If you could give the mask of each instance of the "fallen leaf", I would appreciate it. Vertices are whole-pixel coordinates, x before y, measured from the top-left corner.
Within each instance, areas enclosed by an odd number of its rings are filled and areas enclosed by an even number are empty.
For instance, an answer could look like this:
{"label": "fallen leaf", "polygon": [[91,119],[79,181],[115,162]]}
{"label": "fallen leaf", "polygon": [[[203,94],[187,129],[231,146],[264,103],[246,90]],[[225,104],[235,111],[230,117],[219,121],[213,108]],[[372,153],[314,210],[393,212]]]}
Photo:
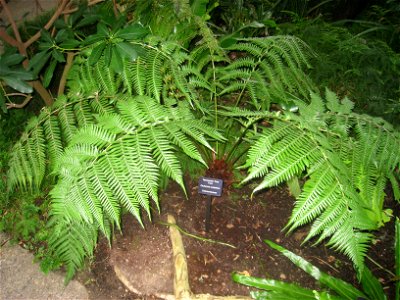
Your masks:
{"label": "fallen leaf", "polygon": [[245,271],[239,272],[238,273],[238,274],[246,276],[250,276],[250,274],[246,269]]}
{"label": "fallen leaf", "polygon": [[330,255],[330,257],[329,255],[327,259],[329,263],[331,263],[335,261],[336,259],[334,256]]}

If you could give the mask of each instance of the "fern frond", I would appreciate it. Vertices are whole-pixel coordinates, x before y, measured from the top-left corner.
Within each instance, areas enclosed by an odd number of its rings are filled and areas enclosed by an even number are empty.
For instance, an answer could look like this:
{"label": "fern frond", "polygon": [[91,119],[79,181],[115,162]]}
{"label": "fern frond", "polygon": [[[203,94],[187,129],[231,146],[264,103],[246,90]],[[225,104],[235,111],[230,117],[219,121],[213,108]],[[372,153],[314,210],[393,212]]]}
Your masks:
{"label": "fern frond", "polygon": [[96,164],[89,173],[87,178],[90,178],[92,182],[94,192],[96,196],[100,201],[103,208],[103,212],[108,218],[110,220],[120,229],[120,223],[121,207],[119,202],[114,195],[112,191],[106,183],[109,175],[108,171],[105,171]]}
{"label": "fern frond", "polygon": [[56,163],[61,156],[63,151],[63,146],[61,136],[61,129],[57,117],[49,115],[45,122],[44,121],[43,127],[45,132],[46,140],[48,144],[49,163],[52,167]]}
{"label": "fern frond", "polygon": [[[283,115],[271,114],[265,116],[275,120],[272,128],[267,128],[260,134],[248,152],[247,163],[243,166],[250,169],[243,183],[261,177],[265,178],[253,192],[290,180],[294,176],[304,173],[307,179],[297,200],[286,228],[291,231],[305,224],[312,222],[311,229],[305,241],[319,235],[317,243],[329,237],[328,244],[349,256],[357,268],[363,269],[363,260],[372,236],[369,232],[383,225],[385,219],[383,209],[384,189],[388,178],[400,161],[400,136],[392,127],[381,119],[351,113],[351,106],[345,98],[342,102],[328,90],[325,95],[328,99],[327,105],[318,94],[311,93],[311,104],[299,103],[300,116],[286,111]],[[243,117],[255,117],[263,115],[244,111],[232,110],[228,114]]]}
{"label": "fern frond", "polygon": [[160,104],[161,100],[162,78],[160,70],[161,70],[162,64],[164,58],[161,52],[155,51],[150,51],[147,58],[148,64],[148,68],[146,71],[146,79],[149,92],[149,96],[154,97]]}
{"label": "fern frond", "polygon": [[67,144],[71,141],[74,134],[76,133],[77,129],[76,119],[74,113],[73,108],[70,106],[64,106],[64,108],[58,112],[58,118],[60,123],[63,140],[65,140],[66,145]]}
{"label": "fern frond", "polygon": [[338,188],[338,184],[335,180],[334,175],[329,168],[327,162],[323,162],[311,175],[309,180],[304,184],[303,191],[297,200],[287,226],[291,232],[295,227],[290,227],[295,221],[297,226],[301,226],[310,222],[313,220],[325,210],[329,207],[332,207],[336,199],[340,197],[340,192]]}
{"label": "fern frond", "polygon": [[46,156],[45,152],[46,150],[45,145],[45,141],[43,129],[41,126],[36,126],[31,132],[31,138],[26,144],[26,152],[27,156],[31,163],[34,176],[33,181],[36,188],[39,189],[45,174],[46,166],[45,158]]}
{"label": "fern frond", "polygon": [[13,154],[10,160],[10,168],[8,174],[8,186],[9,190],[13,190],[16,186],[20,186],[21,188],[28,189],[32,189],[33,179],[33,175],[31,171],[30,164],[26,155],[24,147],[21,142],[17,142],[14,146],[13,150]]}
{"label": "fern frond", "polygon": [[94,77],[98,83],[97,84],[101,86],[101,91],[106,95],[115,95],[117,91],[118,87],[118,80],[115,75],[111,68],[106,67],[104,60],[99,60],[93,67],[93,74],[89,74]]}
{"label": "fern frond", "polygon": [[247,95],[249,96],[252,104],[256,109],[269,109],[270,102],[284,103],[295,96],[308,97],[309,91],[315,89],[308,78],[302,70],[305,67],[309,66],[308,62],[308,58],[305,53],[307,48],[303,42],[295,38],[284,36],[278,36],[259,39],[243,39],[227,49],[233,53],[240,53],[240,58],[225,66],[218,66],[216,69],[218,81],[225,87],[218,93],[221,95],[237,91],[239,94],[238,102]]}
{"label": "fern frond", "polygon": [[107,97],[100,97],[97,95],[92,99],[90,101],[90,105],[94,113],[100,115],[109,114],[114,112],[115,111],[114,107],[108,99]]}
{"label": "fern frond", "polygon": [[94,122],[90,105],[87,101],[78,101],[74,106],[73,108],[75,113],[76,118],[78,127],[84,127]]}
{"label": "fern frond", "polygon": [[[66,225],[78,222],[100,230],[107,236],[110,231],[110,224],[116,224],[119,228],[121,210],[125,209],[135,217],[142,224],[141,210],[144,210],[151,218],[151,200],[158,206],[158,193],[160,178],[164,174],[170,177],[185,190],[178,149],[192,158],[204,163],[202,158],[193,141],[209,146],[204,136],[221,138],[220,134],[201,121],[195,119],[187,103],[171,107],[159,104],[157,100],[146,96],[127,97],[119,96],[117,103],[117,114],[106,114],[98,118],[99,122],[79,129],[59,160],[59,165],[56,170],[59,180],[51,192],[53,218],[58,218],[67,210]],[[82,261],[83,257],[92,255],[85,248],[88,244],[76,249],[70,247],[69,243],[76,241],[77,237],[71,237],[58,244],[54,244],[55,251],[62,254],[64,259],[70,259],[69,263],[73,269]]]}
{"label": "fern frond", "polygon": [[117,135],[101,127],[94,125],[96,124],[92,124],[86,127],[76,134],[71,141],[69,145],[82,144],[93,145],[99,147],[101,147],[115,140],[116,136]]}
{"label": "fern frond", "polygon": [[97,121],[92,117],[96,114],[103,115],[116,109],[104,99],[99,97],[91,98],[84,97],[78,98],[74,96],[67,100],[66,96],[61,96],[55,103],[53,107],[43,109],[38,118],[31,122],[27,127],[19,143],[15,144],[15,149],[11,154],[8,187],[10,190],[17,186],[30,189],[40,187],[45,177],[47,171],[50,175],[58,167],[64,151],[65,147],[71,143],[79,127],[90,127]]}
{"label": "fern frond", "polygon": [[56,227],[51,234],[48,242],[50,250],[62,261],[66,263],[67,272],[66,277],[66,283],[75,275],[77,269],[81,268],[84,262],[84,258],[88,256],[93,257],[93,251],[97,242],[98,230],[84,222],[71,222],[64,219],[57,218],[57,220],[53,220]]}
{"label": "fern frond", "polygon": [[[127,75],[123,77],[125,84],[128,88],[128,92],[132,95],[133,95],[133,89],[137,95],[144,95],[145,93],[146,81],[146,77],[144,76],[146,67],[145,63],[141,57],[138,57],[136,61],[129,64],[127,67],[130,71]],[[132,84],[134,89],[131,88]]]}
{"label": "fern frond", "polygon": [[373,235],[369,233],[357,231],[351,225],[352,222],[348,220],[341,225],[337,228],[336,232],[333,233],[332,237],[327,245],[332,246],[337,250],[347,255],[354,263],[358,267],[358,271],[362,272],[364,267],[364,258],[367,253],[369,247],[367,246],[371,243]]}
{"label": "fern frond", "polygon": [[149,142],[153,150],[153,154],[158,164],[166,175],[176,181],[185,191],[185,187],[182,179],[183,175],[178,158],[173,154],[174,150],[167,136],[165,136],[165,131],[161,128],[150,128],[150,140]]}

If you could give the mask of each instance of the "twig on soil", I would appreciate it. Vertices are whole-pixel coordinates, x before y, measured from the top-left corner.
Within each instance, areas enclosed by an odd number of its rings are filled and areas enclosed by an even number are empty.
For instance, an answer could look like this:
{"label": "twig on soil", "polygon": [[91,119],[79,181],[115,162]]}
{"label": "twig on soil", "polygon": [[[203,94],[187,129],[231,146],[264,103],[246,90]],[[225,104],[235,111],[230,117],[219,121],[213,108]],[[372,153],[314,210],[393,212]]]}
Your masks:
{"label": "twig on soil", "polygon": [[218,261],[218,260],[214,254],[210,251],[208,251],[215,260]]}
{"label": "twig on soil", "polygon": [[182,233],[188,236],[202,241],[219,244],[225,246],[236,249],[237,247],[228,243],[225,243],[220,241],[204,238],[187,232],[181,228],[176,224],[164,222],[157,222],[160,224],[166,226],[171,226],[175,227]]}
{"label": "twig on soil", "polygon": [[370,257],[371,256],[366,255],[367,258],[374,264],[382,270],[386,272],[392,276],[395,277],[397,276],[392,272],[389,270],[385,268],[377,262]]}
{"label": "twig on soil", "polygon": [[1,243],[0,248],[4,246],[5,244],[11,240],[11,238],[9,238],[7,239]]}
{"label": "twig on soil", "polygon": [[336,268],[332,266],[332,265],[318,257],[314,256],[311,256],[316,259],[322,263],[326,265],[336,272],[339,273],[341,272]]}

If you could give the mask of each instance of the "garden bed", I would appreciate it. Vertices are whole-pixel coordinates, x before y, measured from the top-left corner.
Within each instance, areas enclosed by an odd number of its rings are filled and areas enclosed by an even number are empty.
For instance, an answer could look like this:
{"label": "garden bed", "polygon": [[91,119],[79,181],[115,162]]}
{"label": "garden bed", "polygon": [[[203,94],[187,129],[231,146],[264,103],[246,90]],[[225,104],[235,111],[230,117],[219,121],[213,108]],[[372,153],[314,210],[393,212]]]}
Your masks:
{"label": "garden bed", "polygon": [[[235,271],[255,276],[272,278],[295,283],[305,287],[318,288],[314,280],[277,252],[264,244],[263,239],[269,239],[300,255],[324,271],[336,277],[341,278],[357,286],[357,281],[352,265],[346,257],[322,245],[314,246],[310,243],[301,244],[308,231],[307,227],[302,228],[289,235],[282,231],[290,215],[294,202],[285,187],[275,188],[256,195],[250,200],[251,189],[225,191],[222,197],[213,199],[210,231],[206,233],[204,221],[206,197],[198,194],[196,182],[192,182],[188,188],[188,200],[178,187],[173,184],[162,194],[161,205],[161,215],[154,211],[152,224],[146,219],[144,231],[132,216],[125,216],[123,223],[123,235],[117,235],[111,251],[103,240],[98,247],[95,260],[90,271],[80,275],[80,279],[86,283],[92,298],[105,297],[109,299],[155,299],[157,293],[173,293],[172,281],[173,263],[168,228],[165,224],[167,213],[174,214],[179,228],[199,238],[195,238],[182,234],[188,262],[190,287],[194,293],[209,293],[215,295],[249,295],[249,288],[232,282],[231,274]],[[393,222],[390,222],[377,233],[375,244],[368,255],[383,268],[378,267],[367,259],[367,263],[375,275],[382,282],[389,299],[394,296],[394,284],[391,276],[384,269],[393,270],[394,259],[393,238]],[[135,294],[119,282],[114,271],[115,266],[124,268],[124,274],[130,274],[132,285],[141,294]],[[389,196],[385,203],[395,211],[395,202]],[[199,239],[209,239],[232,245],[236,248],[221,244]]]}

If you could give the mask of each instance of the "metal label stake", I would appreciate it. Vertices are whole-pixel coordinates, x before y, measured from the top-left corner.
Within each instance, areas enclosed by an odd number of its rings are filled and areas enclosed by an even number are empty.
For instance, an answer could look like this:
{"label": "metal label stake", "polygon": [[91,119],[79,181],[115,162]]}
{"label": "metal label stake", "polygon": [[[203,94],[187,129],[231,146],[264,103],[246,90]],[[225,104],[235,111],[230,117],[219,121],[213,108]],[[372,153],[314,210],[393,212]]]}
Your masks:
{"label": "metal label stake", "polygon": [[223,180],[221,179],[212,178],[204,177],[200,177],[199,182],[199,189],[198,189],[200,194],[208,195],[207,199],[205,217],[205,231],[208,232],[210,227],[211,217],[211,212],[212,200],[213,196],[220,197],[222,194]]}
{"label": "metal label stake", "polygon": [[208,196],[207,199],[206,207],[205,220],[205,231],[208,232],[210,227],[211,214],[212,196]]}

